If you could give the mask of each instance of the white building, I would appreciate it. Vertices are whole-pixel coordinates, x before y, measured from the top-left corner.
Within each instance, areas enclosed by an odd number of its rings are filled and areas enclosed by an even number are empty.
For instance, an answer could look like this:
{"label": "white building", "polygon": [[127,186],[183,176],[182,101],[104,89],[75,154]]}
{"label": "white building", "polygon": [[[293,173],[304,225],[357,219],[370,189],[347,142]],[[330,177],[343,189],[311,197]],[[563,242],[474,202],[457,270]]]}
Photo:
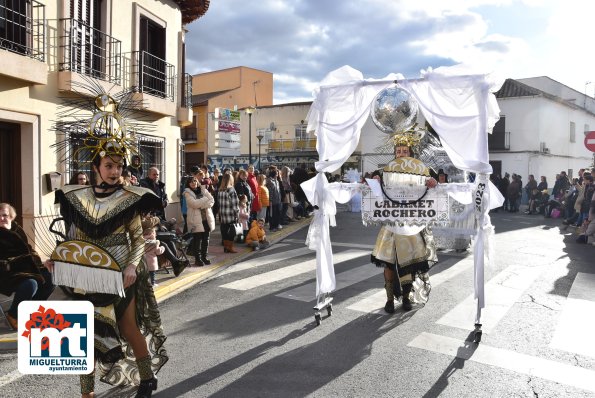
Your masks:
{"label": "white building", "polygon": [[[90,172],[90,166],[77,158],[82,141],[73,138],[59,153],[51,146],[60,141],[52,127],[66,98],[81,90],[76,84],[86,82],[98,86],[113,94],[126,90],[134,90],[134,99],[143,105],[137,109],[143,120],[152,126],[152,130],[139,132],[139,150],[145,170],[152,165],[159,168],[170,198],[174,200],[183,156],[180,127],[192,122],[190,77],[184,69],[185,25],[206,14],[210,0],[20,0],[16,1],[0,1],[0,129],[0,202],[10,202],[17,210],[19,223],[23,224],[27,233],[51,209],[54,201],[53,190],[67,183],[76,170]],[[169,206],[168,215],[180,207]],[[46,175],[56,177],[49,185]]]}
{"label": "white building", "polygon": [[507,79],[496,95],[500,109],[500,119],[494,127],[493,134],[489,137],[490,159],[495,174],[514,173],[521,174],[525,183],[530,173],[539,181],[540,176],[546,176],[549,187],[553,187],[555,175],[564,170],[571,176],[577,176],[578,169],[592,165],[593,154],[584,146],[585,132],[595,129],[595,104],[594,99],[547,77],[537,77],[517,80]]}

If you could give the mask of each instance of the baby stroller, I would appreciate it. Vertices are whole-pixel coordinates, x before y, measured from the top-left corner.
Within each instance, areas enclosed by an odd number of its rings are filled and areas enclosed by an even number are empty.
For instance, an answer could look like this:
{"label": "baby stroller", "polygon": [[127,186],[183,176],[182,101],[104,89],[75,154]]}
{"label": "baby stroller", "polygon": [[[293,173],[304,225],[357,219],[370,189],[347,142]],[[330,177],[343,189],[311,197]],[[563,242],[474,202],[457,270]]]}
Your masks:
{"label": "baby stroller", "polygon": [[552,211],[555,209],[559,211],[553,214],[558,214],[558,218],[562,210],[562,205],[559,201],[554,198],[549,199],[547,195],[545,201],[541,202],[537,205],[537,209],[539,213],[544,215],[545,218],[549,218],[552,217]]}

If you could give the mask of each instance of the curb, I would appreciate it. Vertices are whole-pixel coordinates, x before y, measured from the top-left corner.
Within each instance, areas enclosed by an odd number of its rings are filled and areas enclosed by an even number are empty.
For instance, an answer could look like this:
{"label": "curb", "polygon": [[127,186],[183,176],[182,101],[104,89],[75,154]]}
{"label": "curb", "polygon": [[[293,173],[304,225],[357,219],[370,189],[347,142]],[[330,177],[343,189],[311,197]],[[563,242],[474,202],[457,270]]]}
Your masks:
{"label": "curb", "polygon": [[[212,265],[206,269],[183,275],[159,285],[155,292],[155,296],[158,303],[170,298],[183,291],[199,283],[207,280],[215,276],[221,271],[225,270],[226,268],[251,256],[255,252],[247,248],[240,248],[237,254],[233,254],[229,257],[219,262]],[[287,236],[309,225],[312,218],[305,218],[287,225],[281,230],[269,235],[271,246]]]}
{"label": "curb", "polygon": [[[157,302],[160,303],[184,291],[197,284],[207,280],[215,276],[221,271],[232,265],[250,257],[253,251],[246,247],[240,248],[236,254],[231,254],[226,258],[217,262],[206,268],[189,273],[183,274],[176,278],[161,283],[154,291]],[[268,235],[270,239],[271,246],[291,234],[300,230],[305,227],[310,225],[311,218],[305,218],[287,225],[281,230]],[[4,337],[0,337],[0,351],[17,350],[17,331],[4,334]]]}

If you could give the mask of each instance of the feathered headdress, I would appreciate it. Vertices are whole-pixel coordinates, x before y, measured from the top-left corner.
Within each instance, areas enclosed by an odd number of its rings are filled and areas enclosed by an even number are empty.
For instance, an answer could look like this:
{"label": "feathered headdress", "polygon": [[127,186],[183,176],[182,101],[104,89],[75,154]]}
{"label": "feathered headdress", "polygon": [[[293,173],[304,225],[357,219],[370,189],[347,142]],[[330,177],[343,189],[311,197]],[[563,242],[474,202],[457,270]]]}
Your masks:
{"label": "feathered headdress", "polygon": [[67,95],[62,98],[62,103],[57,114],[58,120],[53,124],[53,129],[58,134],[57,141],[53,146],[58,154],[61,162],[73,161],[80,165],[89,165],[93,162],[106,156],[121,156],[127,162],[130,157],[140,155],[136,132],[141,131],[148,132],[155,129],[153,124],[140,121],[143,117],[141,112],[143,108],[142,101],[135,99],[135,93],[129,90],[113,94],[108,93],[96,82],[92,79],[86,79],[82,82],[72,82],[72,86],[76,88],[75,96]]}

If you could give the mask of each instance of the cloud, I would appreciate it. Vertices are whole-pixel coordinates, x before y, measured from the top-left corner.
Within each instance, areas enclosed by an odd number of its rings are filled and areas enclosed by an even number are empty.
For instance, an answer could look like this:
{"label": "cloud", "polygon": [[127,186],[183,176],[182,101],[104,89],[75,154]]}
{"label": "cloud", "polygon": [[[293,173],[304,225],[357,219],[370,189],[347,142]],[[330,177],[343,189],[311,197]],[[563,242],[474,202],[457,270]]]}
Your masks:
{"label": "cloud", "polygon": [[483,7],[517,7],[520,1],[508,0],[422,0],[387,1],[381,0],[356,1],[352,0],[321,1],[317,0],[263,0],[248,3],[237,0],[212,2],[206,15],[188,27],[190,31],[186,37],[187,71],[192,74],[242,65],[273,72],[275,80],[274,103],[299,101],[311,98],[311,91],[327,73],[346,64],[358,69],[367,77],[383,77],[392,72],[398,72],[408,77],[418,77],[420,70],[429,67],[447,66],[462,62],[489,69],[504,63],[503,59],[527,50],[526,43],[520,38],[497,32],[490,32],[494,27],[477,9]]}

